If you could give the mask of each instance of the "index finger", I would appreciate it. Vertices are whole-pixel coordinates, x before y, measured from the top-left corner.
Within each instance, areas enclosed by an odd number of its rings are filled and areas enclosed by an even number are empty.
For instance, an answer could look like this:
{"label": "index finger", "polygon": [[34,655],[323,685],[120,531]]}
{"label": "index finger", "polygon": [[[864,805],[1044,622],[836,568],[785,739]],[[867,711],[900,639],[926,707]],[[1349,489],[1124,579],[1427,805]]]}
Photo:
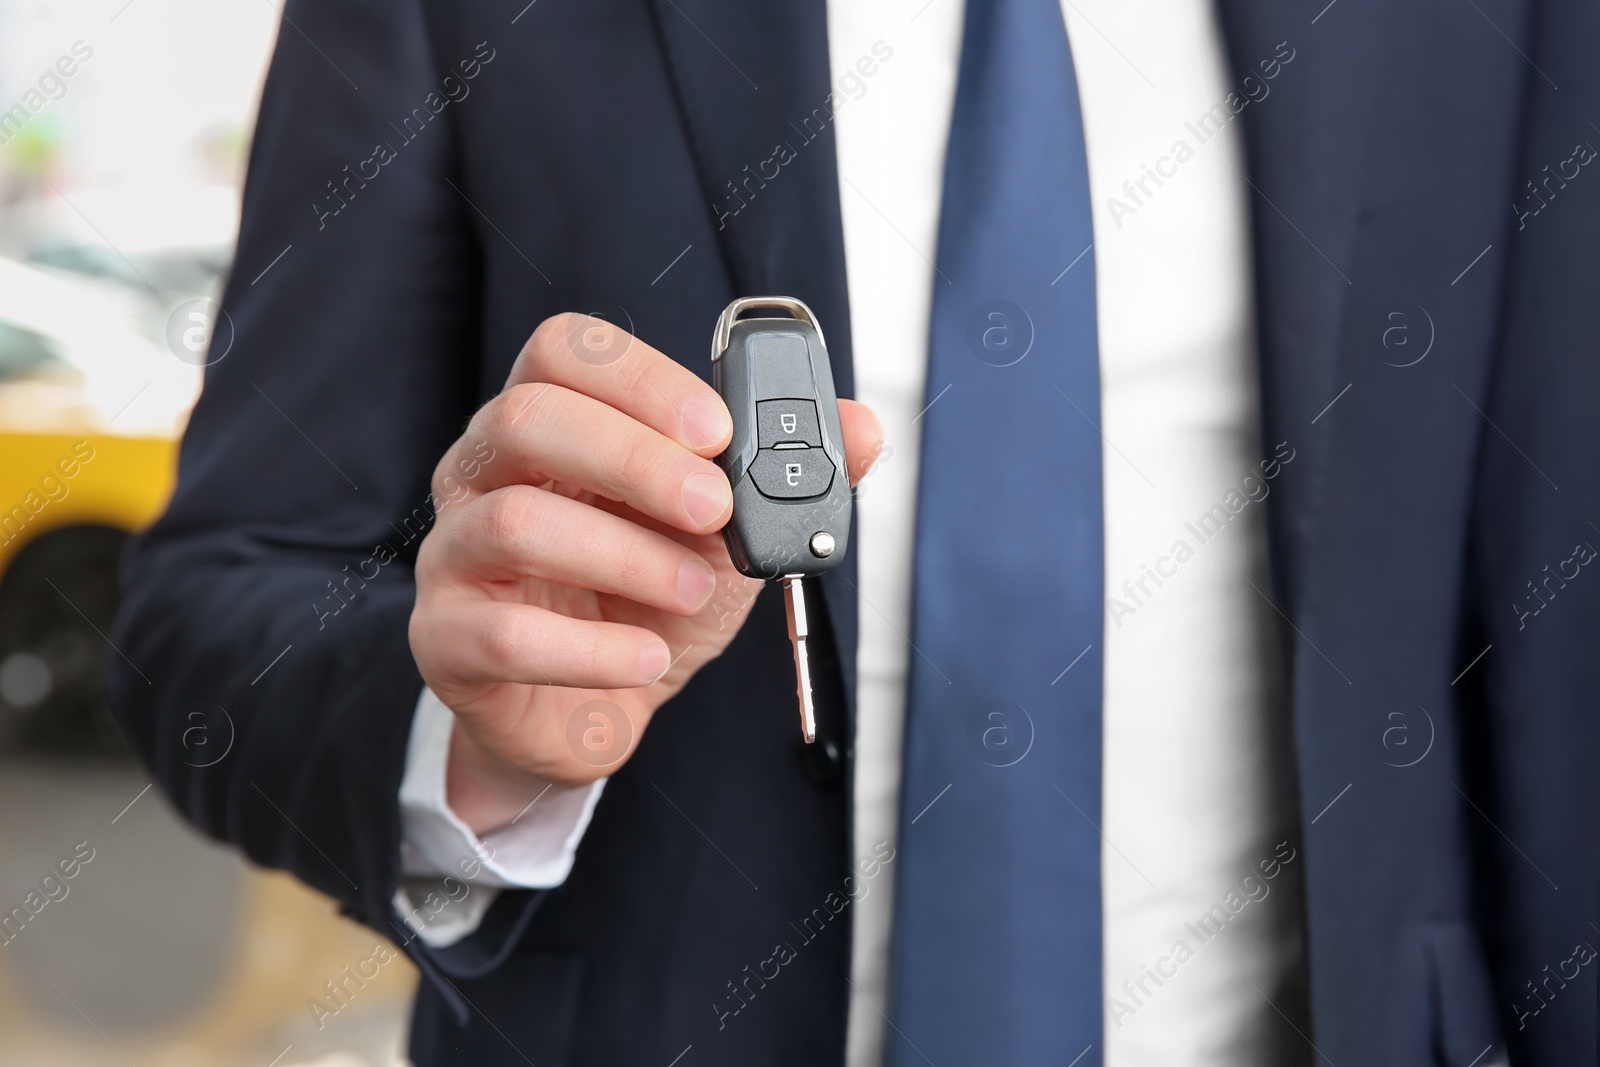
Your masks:
{"label": "index finger", "polygon": [[576,313],[562,313],[542,322],[519,354],[508,379],[507,387],[527,382],[546,382],[577,391],[611,406],[707,459],[720,454],[731,440],[732,421],[724,402],[710,386],[676,361],[605,320]]}

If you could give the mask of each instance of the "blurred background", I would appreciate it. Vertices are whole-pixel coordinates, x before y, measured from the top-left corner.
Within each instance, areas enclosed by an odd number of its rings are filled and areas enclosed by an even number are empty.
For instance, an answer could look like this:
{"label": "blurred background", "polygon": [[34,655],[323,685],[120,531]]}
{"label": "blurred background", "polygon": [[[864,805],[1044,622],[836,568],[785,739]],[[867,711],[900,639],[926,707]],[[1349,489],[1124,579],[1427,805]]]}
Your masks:
{"label": "blurred background", "polygon": [[[256,871],[182,824],[118,738],[104,707],[100,672],[117,598],[117,560],[123,541],[159,513],[174,480],[177,441],[197,392],[212,335],[223,349],[232,329],[217,304],[230,262],[251,125],[282,10],[271,0],[82,0],[0,0],[0,1067],[119,1064],[362,1067],[403,1063],[403,1031],[415,973],[402,956],[374,963],[375,934],[337,917],[331,903],[284,876]],[[185,739],[185,757],[200,767],[224,757],[233,732],[224,710],[201,709]],[[345,968],[377,977],[351,982]]]}

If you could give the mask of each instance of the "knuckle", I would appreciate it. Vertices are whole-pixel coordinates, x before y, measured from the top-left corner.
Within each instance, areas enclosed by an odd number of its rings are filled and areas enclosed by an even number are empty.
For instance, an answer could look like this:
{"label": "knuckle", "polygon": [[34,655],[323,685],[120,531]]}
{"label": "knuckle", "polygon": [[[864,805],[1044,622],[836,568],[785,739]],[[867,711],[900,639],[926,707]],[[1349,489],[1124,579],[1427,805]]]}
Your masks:
{"label": "knuckle", "polygon": [[659,391],[652,388],[659,369],[655,359],[650,358],[642,349],[638,354],[628,353],[632,358],[620,360],[615,369],[624,392],[629,395],[646,394],[647,390],[653,393]]}
{"label": "knuckle", "polygon": [[602,317],[595,315],[572,314],[564,321],[562,339],[567,355],[593,368],[611,368],[628,357],[634,346],[632,334]]}
{"label": "knuckle", "polygon": [[524,370],[535,373],[552,365],[552,357],[558,356],[563,350],[563,341],[577,316],[571,312],[562,312],[545,319],[537,326],[519,356]]}
{"label": "knuckle", "polygon": [[495,438],[508,441],[516,441],[557,405],[559,398],[557,388],[545,383],[524,383],[510,387],[492,402],[492,412],[490,416],[490,432]]}
{"label": "knuckle", "polygon": [[[427,635],[427,624],[423,602],[420,595],[409,617],[407,629],[408,644],[413,654],[413,658],[420,661],[426,659],[429,646]],[[425,667],[425,664],[419,663],[419,667]]]}
{"label": "knuckle", "polygon": [[499,492],[486,499],[487,505],[482,511],[480,533],[484,540],[491,545],[503,548],[517,543],[530,527],[535,506],[525,493]]}
{"label": "knuckle", "polygon": [[614,655],[610,644],[599,633],[591,631],[587,630],[575,638],[571,652],[574,662],[588,678],[602,678],[615,673]]}
{"label": "knuckle", "polygon": [[435,500],[444,498],[446,487],[446,481],[451,472],[456,448],[453,444],[441,457],[433,470],[430,480],[430,490]]}
{"label": "knuckle", "polygon": [[417,604],[419,611],[425,596],[431,589],[445,561],[440,558],[441,554],[448,556],[449,543],[453,532],[447,529],[441,532],[441,523],[428,531],[419,545],[416,561],[413,568],[418,592]]}
{"label": "knuckle", "polygon": [[627,498],[632,499],[647,494],[653,483],[664,477],[659,453],[649,435],[644,433],[633,433],[617,444],[614,472],[618,480],[618,486]]}
{"label": "knuckle", "polygon": [[482,639],[485,658],[495,669],[508,676],[515,665],[519,663],[526,654],[526,642],[514,622],[503,616],[498,619],[487,622]]}
{"label": "knuckle", "polygon": [[627,588],[637,588],[655,574],[655,553],[650,545],[636,539],[628,539],[617,547],[617,570],[619,578]]}
{"label": "knuckle", "polygon": [[458,643],[448,638],[449,627],[436,604],[429,604],[420,599],[413,609],[408,624],[408,643],[419,669],[427,676],[447,672],[458,663]]}

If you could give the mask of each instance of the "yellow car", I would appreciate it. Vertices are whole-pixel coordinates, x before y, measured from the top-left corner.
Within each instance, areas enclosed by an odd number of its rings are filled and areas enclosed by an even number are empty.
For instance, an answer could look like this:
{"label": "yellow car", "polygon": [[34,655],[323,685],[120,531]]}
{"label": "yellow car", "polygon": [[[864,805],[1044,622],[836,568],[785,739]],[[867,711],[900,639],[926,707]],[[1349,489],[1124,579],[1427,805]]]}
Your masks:
{"label": "yellow car", "polygon": [[138,332],[135,308],[104,289],[74,282],[13,260],[0,259],[0,746],[109,747],[118,743],[103,709],[100,666],[118,599],[117,563],[125,538],[153,521],[165,505],[175,480],[177,441],[201,383],[203,355],[178,346],[182,358]]}
{"label": "yellow car", "polygon": [[[128,536],[157,518],[174,485],[178,439],[198,389],[211,332],[205,307],[183,304],[169,321],[168,343],[151,341],[150,300],[0,258],[0,870],[35,877],[80,839],[95,860],[71,891],[66,922],[46,910],[41,921],[0,933],[0,1063],[68,1065],[150,1063],[186,1067],[397,1067],[417,974],[369,930],[336,916],[330,902],[285,874],[255,870],[230,850],[202,838],[149,785],[148,772],[115,754],[125,750],[104,710],[101,680],[118,593],[117,558]],[[322,986],[368,961],[385,962],[377,976],[345,1002],[329,1002]],[[0,913],[18,905],[26,884],[13,879]],[[187,752],[188,732],[172,739],[177,752]],[[81,1025],[78,1007],[96,1028]]]}

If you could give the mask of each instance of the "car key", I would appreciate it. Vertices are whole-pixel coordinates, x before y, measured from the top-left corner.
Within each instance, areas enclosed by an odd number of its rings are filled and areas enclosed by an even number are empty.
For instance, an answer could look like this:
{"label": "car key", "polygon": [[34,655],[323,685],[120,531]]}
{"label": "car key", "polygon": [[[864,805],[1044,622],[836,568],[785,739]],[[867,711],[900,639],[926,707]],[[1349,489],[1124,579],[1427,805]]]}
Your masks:
{"label": "car key", "polygon": [[735,300],[719,316],[712,345],[713,383],[731,413],[734,431],[729,446],[717,461],[730,479],[735,504],[723,536],[735,567],[746,576],[778,581],[783,585],[790,637],[793,644],[803,736],[808,745],[816,740],[816,721],[806,645],[808,634],[804,579],[839,565],[846,551],[851,517],[851,493],[831,366],[819,323],[804,302],[788,297],[752,297]]}

